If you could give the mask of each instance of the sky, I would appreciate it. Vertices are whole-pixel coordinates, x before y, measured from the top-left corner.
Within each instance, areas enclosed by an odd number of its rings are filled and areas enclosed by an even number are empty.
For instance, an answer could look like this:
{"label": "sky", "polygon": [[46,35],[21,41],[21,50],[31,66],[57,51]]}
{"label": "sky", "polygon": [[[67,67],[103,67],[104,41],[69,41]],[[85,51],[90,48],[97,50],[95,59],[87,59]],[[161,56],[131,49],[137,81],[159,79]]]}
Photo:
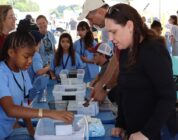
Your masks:
{"label": "sky", "polygon": [[73,4],[81,5],[82,6],[84,2],[84,0],[44,0],[46,1],[42,0],[32,0],[35,2],[39,4],[41,11],[45,11],[45,13],[48,9],[53,8],[55,8],[60,5],[64,5],[67,6]]}
{"label": "sky", "polygon": [[[64,5],[67,6],[73,4],[81,5],[81,8],[85,0],[44,0],[46,1],[42,0],[32,0],[35,2],[39,4],[40,8],[40,10],[43,12],[47,12],[49,9],[54,8],[55,8],[60,5]],[[104,1],[110,5],[112,5],[118,1],[116,0],[106,0]],[[96,0],[90,0],[94,2]]]}
{"label": "sky", "polygon": [[[131,3],[131,5],[135,7],[140,13],[142,15],[150,17],[151,16],[155,16],[161,18],[162,14],[164,13],[168,15],[172,14],[176,14],[177,9],[178,10],[177,6],[178,4],[178,0],[169,0],[169,3],[174,3],[173,5],[169,6],[167,4],[167,0],[132,0]],[[55,9],[57,6],[62,5],[68,6],[69,5],[74,4],[81,5],[81,8],[85,0],[44,0],[33,0],[33,1],[38,3],[40,7],[40,12],[44,14],[48,14],[50,9]],[[106,0],[104,1],[110,5],[110,6],[114,4],[118,3],[119,0]],[[148,6],[145,11],[144,9],[148,3]],[[162,3],[160,7],[159,4],[159,3]],[[94,2],[96,0],[90,0]]]}

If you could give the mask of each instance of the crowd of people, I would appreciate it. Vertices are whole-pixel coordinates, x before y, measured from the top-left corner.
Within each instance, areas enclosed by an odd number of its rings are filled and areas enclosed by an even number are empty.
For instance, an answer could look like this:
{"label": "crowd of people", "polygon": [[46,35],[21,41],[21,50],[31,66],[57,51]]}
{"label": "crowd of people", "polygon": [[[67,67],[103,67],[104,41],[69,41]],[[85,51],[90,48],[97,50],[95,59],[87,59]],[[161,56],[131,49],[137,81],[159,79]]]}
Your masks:
{"label": "crowd of people", "polygon": [[[46,117],[61,120],[67,123],[71,123],[74,117],[72,112],[28,108],[26,104],[34,84],[34,80],[47,73],[52,80],[58,80],[61,70],[66,69],[85,69],[84,82],[90,82],[91,89],[91,98],[101,103],[104,101],[107,96],[118,105],[118,114],[115,122],[115,126],[111,132],[111,136],[120,137],[125,140],[161,140],[162,129],[166,127],[173,139],[176,134],[176,91],[173,76],[171,56],[178,56],[178,25],[177,16],[171,15],[169,21],[170,32],[166,34],[166,37],[162,36],[162,26],[160,21],[153,21],[149,29],[143,19],[136,9],[129,5],[120,3],[110,7],[109,5],[102,0],[95,0],[95,3],[89,0],[85,0],[82,11],[78,19],[80,21],[77,25],[76,29],[79,39],[74,42],[71,34],[66,32],[61,34],[55,50],[56,40],[53,33],[47,29],[48,21],[44,15],[39,15],[34,23],[29,15],[20,21],[17,28],[15,30],[16,18],[13,9],[10,5],[0,5],[0,95],[0,139],[7,140],[23,139],[28,140],[32,140],[34,135],[34,129],[30,118],[41,118]],[[98,43],[95,39],[92,32],[92,27],[97,27],[102,28],[103,36],[102,42]],[[18,127],[18,118],[23,118],[27,126],[27,130]],[[89,21],[87,22],[82,20],[85,18]]]}

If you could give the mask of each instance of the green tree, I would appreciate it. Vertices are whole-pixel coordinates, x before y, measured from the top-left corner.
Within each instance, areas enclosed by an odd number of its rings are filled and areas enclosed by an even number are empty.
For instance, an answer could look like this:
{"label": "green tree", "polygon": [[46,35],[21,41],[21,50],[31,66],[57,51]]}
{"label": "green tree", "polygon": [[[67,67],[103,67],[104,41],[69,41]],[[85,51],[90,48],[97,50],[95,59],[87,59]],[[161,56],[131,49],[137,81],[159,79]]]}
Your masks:
{"label": "green tree", "polygon": [[11,4],[12,6],[20,11],[26,12],[35,11],[39,11],[39,5],[37,3],[30,0],[0,0],[0,4]]}
{"label": "green tree", "polygon": [[9,0],[0,0],[0,5],[9,4],[8,1]]}

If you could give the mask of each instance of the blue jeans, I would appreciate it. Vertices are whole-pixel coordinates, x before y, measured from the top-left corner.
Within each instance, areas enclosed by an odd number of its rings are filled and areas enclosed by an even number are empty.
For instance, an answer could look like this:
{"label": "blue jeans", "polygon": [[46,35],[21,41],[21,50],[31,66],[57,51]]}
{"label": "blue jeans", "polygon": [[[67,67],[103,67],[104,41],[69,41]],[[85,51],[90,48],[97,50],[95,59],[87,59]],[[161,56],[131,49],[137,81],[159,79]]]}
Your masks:
{"label": "blue jeans", "polygon": [[9,136],[4,140],[34,140],[34,138],[33,137],[29,135],[28,130],[25,128],[18,128],[14,129],[10,135],[11,136]]}
{"label": "blue jeans", "polygon": [[171,136],[171,135],[167,127],[163,127],[161,131],[161,138],[162,136],[161,140],[178,140],[178,133],[175,137]]}

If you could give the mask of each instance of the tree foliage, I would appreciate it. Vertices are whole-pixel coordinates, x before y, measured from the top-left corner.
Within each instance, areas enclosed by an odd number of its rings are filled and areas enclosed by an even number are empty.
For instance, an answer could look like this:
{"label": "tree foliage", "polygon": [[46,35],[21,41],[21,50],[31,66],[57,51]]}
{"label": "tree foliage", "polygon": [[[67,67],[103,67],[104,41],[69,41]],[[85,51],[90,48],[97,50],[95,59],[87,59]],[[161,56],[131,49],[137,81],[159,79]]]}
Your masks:
{"label": "tree foliage", "polygon": [[20,11],[27,12],[35,11],[39,11],[39,5],[37,3],[30,0],[0,0],[0,4],[8,4],[12,5],[12,6]]}
{"label": "tree foliage", "polygon": [[78,12],[79,8],[80,9],[82,8],[78,5],[73,4],[73,5],[66,6],[62,5],[60,5],[56,8],[51,10],[50,13],[50,14],[54,14],[58,17],[63,17],[63,14],[65,10],[71,11],[75,13]]}

